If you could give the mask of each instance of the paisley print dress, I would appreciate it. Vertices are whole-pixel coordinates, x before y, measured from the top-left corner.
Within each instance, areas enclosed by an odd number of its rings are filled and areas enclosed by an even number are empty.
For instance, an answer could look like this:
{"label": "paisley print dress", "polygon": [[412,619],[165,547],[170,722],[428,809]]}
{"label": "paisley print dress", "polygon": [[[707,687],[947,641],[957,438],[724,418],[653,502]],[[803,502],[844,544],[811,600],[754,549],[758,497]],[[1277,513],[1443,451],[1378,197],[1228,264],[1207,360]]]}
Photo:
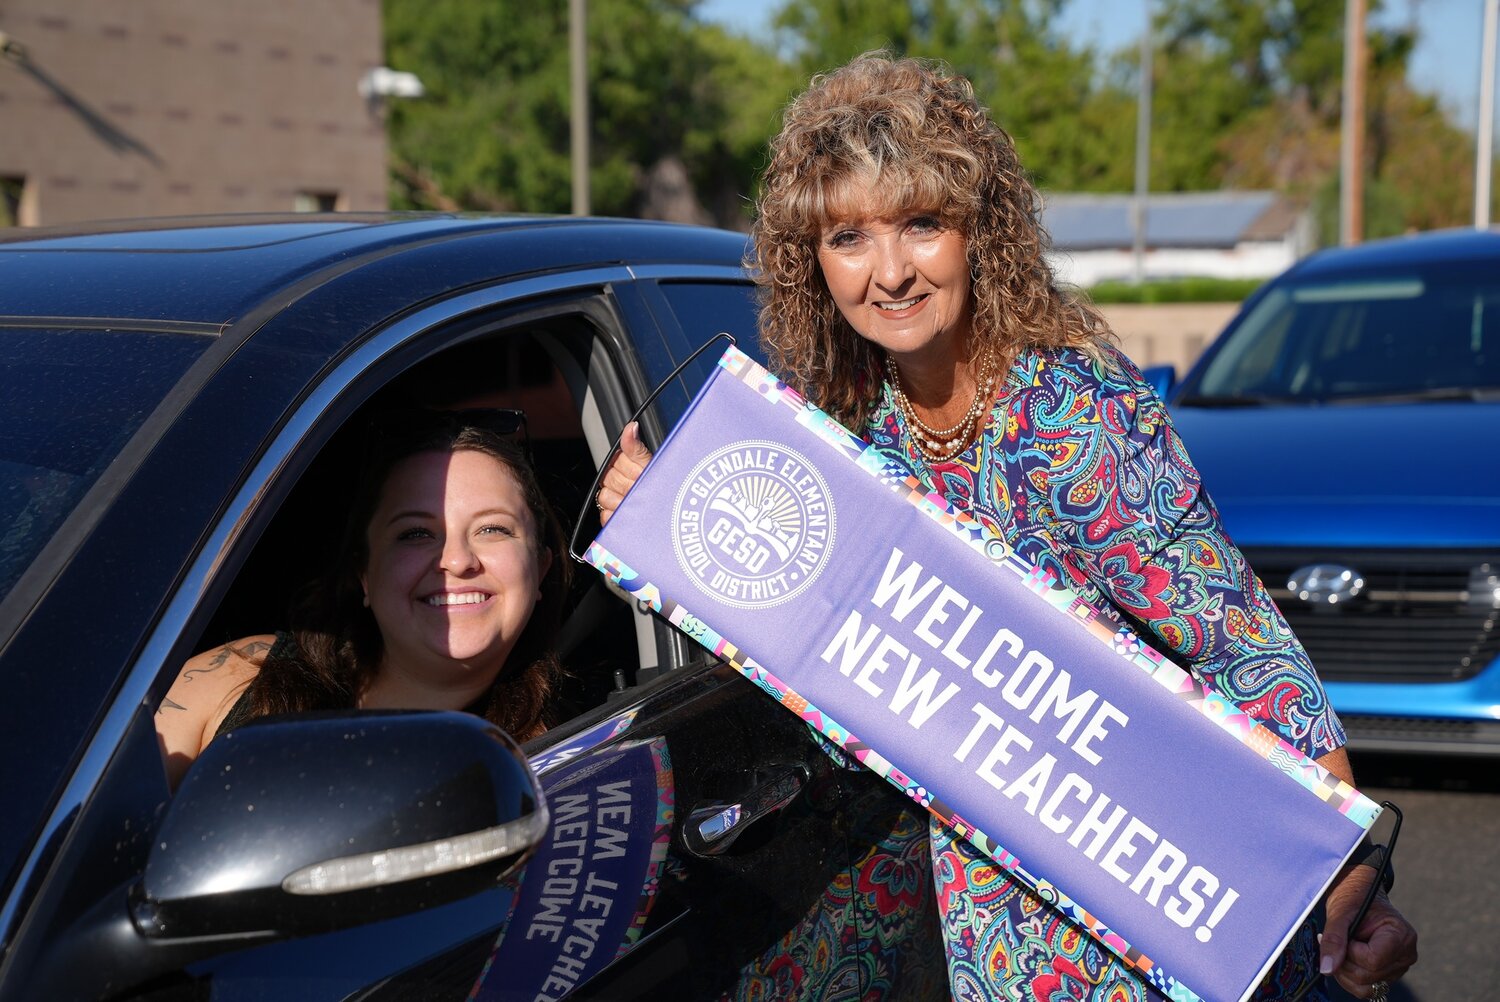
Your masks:
{"label": "paisley print dress", "polygon": [[[967,510],[1009,541],[1019,553],[1096,604],[1144,627],[1163,651],[1312,757],[1342,746],[1345,735],[1307,656],[1239,550],[1231,542],[1163,406],[1131,361],[1109,349],[1102,364],[1075,350],[1023,352],[999,388],[980,441],[953,461],[930,467],[920,458],[888,386],[865,432],[875,446],[901,460],[958,508]],[[1046,1002],[1140,1002],[1162,998],[1120,961],[966,842],[933,823],[933,864],[952,992],[956,1000],[1039,1000]],[[1309,921],[1258,990],[1256,1000],[1291,998],[1318,974],[1315,929]],[[1304,997],[1322,1000],[1321,986]]]}

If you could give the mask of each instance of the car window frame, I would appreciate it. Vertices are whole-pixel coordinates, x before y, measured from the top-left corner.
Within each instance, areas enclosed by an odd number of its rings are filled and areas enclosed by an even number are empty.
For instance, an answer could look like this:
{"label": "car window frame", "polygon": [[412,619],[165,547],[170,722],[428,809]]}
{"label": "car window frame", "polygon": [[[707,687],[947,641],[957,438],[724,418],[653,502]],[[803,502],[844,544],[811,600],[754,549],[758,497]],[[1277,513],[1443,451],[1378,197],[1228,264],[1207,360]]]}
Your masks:
{"label": "car window frame", "polygon": [[[601,402],[601,421],[607,429],[623,423],[632,401],[642,399],[647,382],[631,336],[659,337],[634,318],[627,323],[608,313],[642,307],[635,281],[621,279],[591,284],[573,282],[525,297],[495,296],[488,305],[468,310],[444,310],[439,318],[391,341],[388,330],[426,312],[420,311],[361,335],[294,404],[243,476],[191,561],[191,570],[170,593],[139,654],[131,660],[124,687],[110,705],[105,723],[123,713],[127,728],[104,761],[102,769],[56,858],[44,861],[51,872],[32,902],[54,908],[72,883],[57,872],[77,853],[99,843],[116,815],[102,816],[107,800],[119,801],[144,783],[150,756],[155,750],[151,725],[155,702],[223,598],[291,492],[332,437],[376,392],[413,366],[470,340],[506,336],[507,329],[523,331],[531,322],[579,317],[587,303],[593,333],[589,356],[609,363],[607,369],[588,368],[588,383],[613,383],[619,398]],[[650,620],[665,642],[659,646],[663,667],[693,669],[663,672],[651,682],[633,688],[625,701],[612,700],[567,720],[526,747],[532,755],[602,719],[654,701],[669,709],[689,697],[697,699],[702,683],[715,685],[781,721],[781,710],[742,683],[738,676],[654,616]],[[130,693],[148,670],[161,690]],[[372,359],[335,387],[330,382],[362,358]],[[16,942],[25,944],[48,926],[22,930]],[[99,752],[106,731],[95,731],[87,755]],[[384,352],[372,352],[370,342],[383,338],[390,342]],[[191,603],[174,630],[172,611]],[[148,844],[152,829],[148,823],[139,829]],[[67,789],[73,790],[81,775],[75,771]],[[25,976],[24,961],[9,974]],[[149,662],[162,643],[166,653]]]}
{"label": "car window frame", "polygon": [[[288,493],[329,440],[373,394],[419,362],[455,345],[542,317],[578,316],[583,301],[611,302],[634,282],[624,266],[602,266],[563,273],[524,277],[471,289],[418,307],[365,331],[291,408],[254,460],[208,531],[148,633],[15,875],[0,914],[0,932],[12,948],[27,938],[36,903],[49,894],[53,862],[69,853],[78,821],[131,732],[150,718],[180,664],[195,651],[190,650]],[[641,398],[645,380],[621,317],[597,313],[593,321],[609,354],[625,400]],[[201,356],[188,375],[193,375],[209,361]],[[156,433],[157,414],[148,419]],[[8,965],[12,949],[0,961]]]}

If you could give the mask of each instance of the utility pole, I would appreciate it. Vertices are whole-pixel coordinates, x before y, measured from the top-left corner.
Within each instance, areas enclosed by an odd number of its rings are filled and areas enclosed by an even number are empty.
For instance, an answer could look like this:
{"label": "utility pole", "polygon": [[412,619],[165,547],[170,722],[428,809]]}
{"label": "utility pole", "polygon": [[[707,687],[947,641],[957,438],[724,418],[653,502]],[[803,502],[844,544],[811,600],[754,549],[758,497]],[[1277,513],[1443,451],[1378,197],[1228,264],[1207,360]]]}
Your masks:
{"label": "utility pole", "polygon": [[1132,280],[1135,285],[1144,282],[1149,178],[1153,61],[1150,0],[1143,0],[1145,20],[1141,38],[1135,171],[1135,190],[1132,208],[1133,244],[1133,265]]}
{"label": "utility pole", "polygon": [[1497,17],[1500,0],[1486,0],[1484,10],[1479,115],[1477,130],[1474,217],[1475,229],[1488,229],[1491,217],[1491,181],[1492,175],[1494,103],[1496,80],[1496,51]]}
{"label": "utility pole", "polygon": [[573,215],[590,215],[588,74],[587,69],[587,0],[569,0],[569,22],[571,138],[572,210]]}
{"label": "utility pole", "polygon": [[1363,173],[1365,69],[1366,59],[1365,33],[1366,10],[1365,0],[1346,0],[1346,21],[1343,88],[1341,177],[1340,192],[1340,243],[1347,246],[1361,242],[1363,235]]}

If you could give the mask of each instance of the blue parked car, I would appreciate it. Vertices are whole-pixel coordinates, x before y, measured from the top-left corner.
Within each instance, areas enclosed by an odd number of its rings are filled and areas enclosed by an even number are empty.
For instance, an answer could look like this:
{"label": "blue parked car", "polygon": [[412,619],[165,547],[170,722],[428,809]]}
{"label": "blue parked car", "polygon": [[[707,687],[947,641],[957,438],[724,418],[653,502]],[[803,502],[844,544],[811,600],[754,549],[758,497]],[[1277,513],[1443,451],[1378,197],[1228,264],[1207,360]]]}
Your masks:
{"label": "blue parked car", "polygon": [[1500,754],[1500,253],[1500,233],[1457,231],[1400,238],[1314,254],[1258,290],[1168,398],[1178,427],[1235,540],[1245,552],[1312,656],[1357,750]]}

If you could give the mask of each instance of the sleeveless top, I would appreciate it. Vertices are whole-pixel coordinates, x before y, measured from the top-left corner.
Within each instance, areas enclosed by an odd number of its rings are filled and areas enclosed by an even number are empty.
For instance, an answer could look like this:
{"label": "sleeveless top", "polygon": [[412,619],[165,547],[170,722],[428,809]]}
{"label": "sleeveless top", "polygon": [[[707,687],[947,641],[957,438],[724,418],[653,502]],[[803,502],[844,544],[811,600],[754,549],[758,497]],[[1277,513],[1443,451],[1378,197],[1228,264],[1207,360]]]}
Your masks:
{"label": "sleeveless top", "polygon": [[[227,732],[250,721],[254,716],[248,685],[237,699],[215,732],[214,739]],[[266,659],[278,659],[287,660],[297,664],[301,664],[301,653],[294,636],[288,631],[276,631],[271,649],[267,652]],[[463,711],[482,717],[489,695],[485,692]]]}
{"label": "sleeveless top", "polygon": [[[215,740],[223,734],[253,719],[252,705],[249,696],[249,685],[237,699],[216,730],[214,736]],[[299,659],[299,650],[293,637],[289,632],[277,631],[273,645],[266,656],[267,660],[274,658],[287,658],[295,661]]]}

